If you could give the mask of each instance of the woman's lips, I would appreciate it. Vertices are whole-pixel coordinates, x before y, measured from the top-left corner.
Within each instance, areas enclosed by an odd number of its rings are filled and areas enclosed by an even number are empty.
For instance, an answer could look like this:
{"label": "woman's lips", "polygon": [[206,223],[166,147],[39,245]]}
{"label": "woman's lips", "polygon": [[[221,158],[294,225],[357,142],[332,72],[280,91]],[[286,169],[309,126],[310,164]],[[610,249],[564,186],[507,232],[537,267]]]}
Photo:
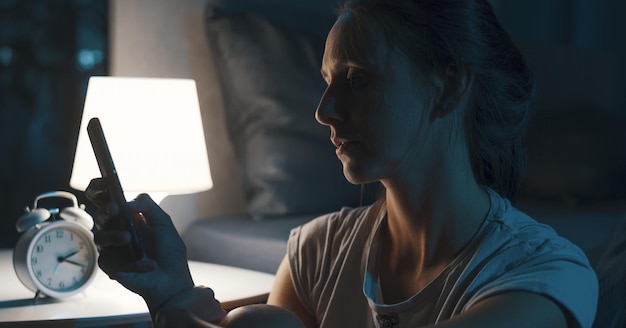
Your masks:
{"label": "woman's lips", "polygon": [[345,139],[334,139],[333,142],[336,148],[336,153],[339,154],[345,152],[346,150],[351,148],[356,142],[351,140]]}
{"label": "woman's lips", "polygon": [[339,148],[345,144],[351,143],[355,141],[349,140],[351,139],[336,137],[338,138],[332,138],[331,141],[335,146],[337,148]]}

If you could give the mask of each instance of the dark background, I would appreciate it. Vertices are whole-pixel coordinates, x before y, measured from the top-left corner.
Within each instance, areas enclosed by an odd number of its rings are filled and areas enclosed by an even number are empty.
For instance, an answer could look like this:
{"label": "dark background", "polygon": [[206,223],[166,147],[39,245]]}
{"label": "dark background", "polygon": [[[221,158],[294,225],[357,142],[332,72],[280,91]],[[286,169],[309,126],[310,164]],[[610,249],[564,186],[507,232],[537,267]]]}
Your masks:
{"label": "dark background", "polygon": [[18,236],[15,230],[15,222],[23,213],[26,206],[32,206],[35,196],[45,192],[55,190],[65,190],[77,193],[68,186],[87,83],[89,76],[107,74],[108,58],[108,0],[0,0],[0,248],[13,248]]}
{"label": "dark background", "polygon": [[[109,0],[0,0],[0,248],[13,248],[18,236],[15,230],[15,222],[24,212],[25,206],[31,206],[35,197],[41,193],[53,190],[73,191],[84,202],[81,193],[71,189],[68,185],[88,78],[93,75],[106,75],[109,71]],[[542,93],[539,98],[538,107],[568,111],[576,107],[613,112],[626,117],[626,111],[622,105],[626,100],[626,66],[623,61],[626,56],[626,22],[623,18],[626,13],[626,2],[619,0],[491,0],[497,15],[514,40],[535,59],[534,65],[541,69]],[[149,4],[154,8],[170,0],[155,0]],[[131,12],[133,19],[141,19],[147,13]]]}

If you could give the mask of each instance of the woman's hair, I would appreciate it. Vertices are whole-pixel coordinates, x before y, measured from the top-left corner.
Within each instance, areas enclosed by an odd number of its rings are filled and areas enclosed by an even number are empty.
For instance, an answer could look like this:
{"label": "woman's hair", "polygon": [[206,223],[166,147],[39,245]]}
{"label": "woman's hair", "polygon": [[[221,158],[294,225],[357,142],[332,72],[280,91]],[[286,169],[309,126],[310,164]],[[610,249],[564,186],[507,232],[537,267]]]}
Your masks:
{"label": "woman's hair", "polygon": [[[364,39],[376,31],[382,31],[389,47],[398,49],[410,57],[417,70],[426,77],[438,75],[443,77],[449,67],[454,66],[473,75],[470,105],[467,110],[464,122],[470,160],[474,176],[479,184],[490,187],[506,197],[514,196],[525,160],[522,141],[528,120],[530,103],[534,96],[535,87],[530,71],[517,48],[499,23],[491,7],[486,0],[348,0],[341,9],[340,14],[349,12],[355,23],[351,28],[357,32],[356,39]],[[374,42],[365,42],[374,47]],[[377,29],[372,30],[372,22]]]}

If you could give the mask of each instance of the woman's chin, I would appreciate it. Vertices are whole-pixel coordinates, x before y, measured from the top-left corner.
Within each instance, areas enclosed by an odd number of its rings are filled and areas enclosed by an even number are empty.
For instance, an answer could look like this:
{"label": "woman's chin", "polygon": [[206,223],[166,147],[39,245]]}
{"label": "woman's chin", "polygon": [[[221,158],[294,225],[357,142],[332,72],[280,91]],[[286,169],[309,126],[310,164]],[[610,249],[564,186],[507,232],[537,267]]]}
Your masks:
{"label": "woman's chin", "polygon": [[357,168],[349,166],[344,164],[343,167],[343,172],[346,180],[352,184],[356,185],[360,185],[378,181],[373,175],[369,174],[364,170],[358,170]]}

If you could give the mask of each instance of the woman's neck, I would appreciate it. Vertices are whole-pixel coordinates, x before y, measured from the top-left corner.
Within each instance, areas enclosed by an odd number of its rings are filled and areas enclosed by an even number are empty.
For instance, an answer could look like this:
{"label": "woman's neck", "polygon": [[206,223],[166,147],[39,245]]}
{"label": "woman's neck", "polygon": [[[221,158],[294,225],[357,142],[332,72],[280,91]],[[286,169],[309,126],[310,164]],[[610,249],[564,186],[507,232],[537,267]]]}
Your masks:
{"label": "woman's neck", "polygon": [[407,260],[424,269],[451,261],[465,246],[472,238],[482,223],[490,207],[490,201],[486,190],[475,181],[469,165],[459,165],[458,160],[433,161],[425,174],[406,174],[393,180],[384,182],[386,189],[387,224],[386,243],[387,254],[390,265],[406,263]]}

